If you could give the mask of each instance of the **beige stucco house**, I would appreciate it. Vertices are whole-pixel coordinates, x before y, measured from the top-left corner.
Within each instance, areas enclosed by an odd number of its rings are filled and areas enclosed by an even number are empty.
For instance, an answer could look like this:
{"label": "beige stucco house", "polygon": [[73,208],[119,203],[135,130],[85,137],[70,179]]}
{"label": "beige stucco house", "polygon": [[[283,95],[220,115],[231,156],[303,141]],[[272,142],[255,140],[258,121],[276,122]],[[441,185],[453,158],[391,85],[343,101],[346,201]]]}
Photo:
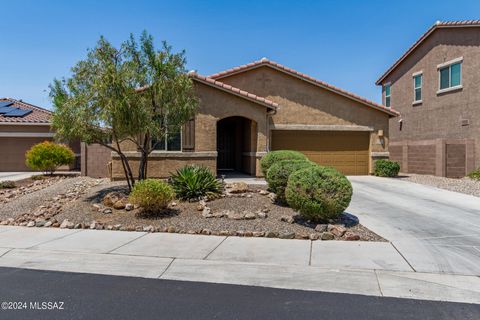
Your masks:
{"label": "beige stucco house", "polygon": [[[147,171],[150,177],[167,177],[176,169],[187,164],[201,164],[216,172],[240,171],[255,176],[261,176],[259,161],[264,154],[270,150],[288,149],[302,151],[312,160],[324,165],[332,166],[349,175],[359,175],[371,173],[374,159],[388,158],[389,131],[388,126],[389,118],[399,115],[395,111],[264,58],[257,61],[206,77],[194,72],[190,73],[200,101],[196,117],[183,127],[179,135],[167,138],[160,148],[151,154]],[[84,174],[98,176],[105,172],[105,161],[99,161],[99,156],[82,157],[85,169]],[[123,179],[123,171],[118,156],[113,155],[111,174],[113,179]],[[140,155],[134,146],[127,146],[127,152],[136,173]],[[91,146],[83,146],[87,153]]]}
{"label": "beige stucco house", "polygon": [[401,113],[401,117],[390,120],[390,154],[392,159],[399,162],[403,172],[453,177],[462,177],[480,165],[480,20],[466,21],[437,22],[430,28],[377,80],[376,84],[382,86],[383,103],[396,109]]}

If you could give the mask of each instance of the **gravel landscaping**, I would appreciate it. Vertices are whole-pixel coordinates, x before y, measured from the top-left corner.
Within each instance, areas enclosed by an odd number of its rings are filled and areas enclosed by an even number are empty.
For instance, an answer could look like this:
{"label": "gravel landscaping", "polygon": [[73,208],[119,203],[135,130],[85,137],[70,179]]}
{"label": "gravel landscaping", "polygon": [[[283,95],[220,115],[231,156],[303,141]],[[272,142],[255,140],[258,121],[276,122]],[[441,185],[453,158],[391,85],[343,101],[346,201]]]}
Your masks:
{"label": "gravel landscaping", "polygon": [[480,197],[480,181],[473,180],[467,177],[461,179],[457,179],[442,177],[428,175],[408,174],[400,174],[399,179],[412,182],[431,186],[451,191],[467,194],[475,196]]}
{"label": "gravel landscaping", "polygon": [[[289,238],[320,240],[345,240],[384,241],[384,239],[362,226],[355,217],[345,214],[335,221],[319,224],[304,220],[290,208],[276,204],[272,199],[274,195],[267,191],[265,186],[247,185],[248,191],[244,190],[239,193],[227,193],[216,199],[195,202],[181,201],[173,201],[167,210],[155,216],[143,216],[140,209],[129,204],[125,197],[118,201],[114,196],[127,192],[124,182],[110,182],[105,179],[93,179],[86,176],[60,180],[41,190],[27,194],[1,206],[0,211],[0,224],[43,227],[82,228],[132,231],[168,232],[222,235]],[[106,206],[104,200],[106,194],[112,195],[113,202]]]}

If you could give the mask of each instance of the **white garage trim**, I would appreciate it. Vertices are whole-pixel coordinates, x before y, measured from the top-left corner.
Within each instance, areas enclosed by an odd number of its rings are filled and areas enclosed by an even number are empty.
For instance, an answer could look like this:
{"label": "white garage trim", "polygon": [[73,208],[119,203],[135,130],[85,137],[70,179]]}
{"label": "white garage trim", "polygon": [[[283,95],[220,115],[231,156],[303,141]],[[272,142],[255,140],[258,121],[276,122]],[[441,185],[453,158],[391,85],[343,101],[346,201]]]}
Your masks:
{"label": "white garage trim", "polygon": [[54,137],[54,133],[44,132],[0,132],[0,137],[16,137],[14,138],[31,137],[48,138],[52,138]]}
{"label": "white garage trim", "polygon": [[372,127],[365,126],[351,125],[315,125],[293,124],[274,124],[274,126],[270,129],[275,130],[302,130],[325,131],[375,131]]}

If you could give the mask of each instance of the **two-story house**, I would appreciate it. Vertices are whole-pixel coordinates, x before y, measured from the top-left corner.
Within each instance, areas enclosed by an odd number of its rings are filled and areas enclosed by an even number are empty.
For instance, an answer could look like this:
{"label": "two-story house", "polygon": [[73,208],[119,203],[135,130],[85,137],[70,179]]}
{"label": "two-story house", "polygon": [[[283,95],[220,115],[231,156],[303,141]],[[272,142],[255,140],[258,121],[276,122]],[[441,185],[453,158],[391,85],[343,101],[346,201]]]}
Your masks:
{"label": "two-story house", "polygon": [[389,125],[390,141],[390,158],[401,163],[401,172],[453,177],[462,177],[480,165],[480,20],[473,21],[437,22],[420,37],[375,83],[382,86],[382,97],[384,105],[394,108],[401,113],[400,117],[390,119]]}

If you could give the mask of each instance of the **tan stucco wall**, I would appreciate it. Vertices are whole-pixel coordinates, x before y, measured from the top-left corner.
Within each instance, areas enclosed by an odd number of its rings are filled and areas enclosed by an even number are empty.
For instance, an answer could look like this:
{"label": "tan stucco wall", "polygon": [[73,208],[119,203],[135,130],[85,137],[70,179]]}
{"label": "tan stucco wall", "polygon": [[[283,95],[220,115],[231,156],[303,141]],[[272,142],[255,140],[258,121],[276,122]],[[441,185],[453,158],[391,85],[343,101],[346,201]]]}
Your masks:
{"label": "tan stucco wall", "polygon": [[[391,82],[391,106],[400,112],[403,122],[401,132],[398,119],[390,119],[390,135],[392,142],[429,140],[430,139],[475,139],[475,165],[480,168],[480,28],[450,28],[436,30],[391,73],[384,79],[383,84]],[[441,94],[437,94],[439,87],[439,77],[437,65],[463,56],[462,71],[462,83],[463,89]],[[413,73],[423,71],[422,104],[412,105],[413,99]],[[468,119],[470,124],[462,127],[462,119]]]}
{"label": "tan stucco wall", "polygon": [[[267,132],[266,121],[266,107],[198,82],[194,82],[197,95],[199,99],[198,111],[195,120],[195,148],[193,154],[205,152],[215,153],[215,155],[203,158],[201,157],[192,157],[192,152],[176,153],[172,159],[166,153],[159,153],[155,156],[150,157],[147,171],[149,177],[167,177],[177,169],[187,164],[195,164],[204,165],[211,168],[212,172],[216,172],[217,133],[216,132],[217,121],[229,117],[236,116],[245,117],[255,122],[252,127],[256,129],[252,134],[256,142],[256,148],[255,152],[261,152],[266,150],[266,136]],[[123,175],[123,171],[120,161],[114,158],[112,165],[112,174],[114,179],[118,179]],[[256,162],[256,155],[246,156],[254,160],[245,160],[250,168],[251,172],[256,172],[257,176],[261,174],[258,165],[254,166]],[[126,151],[136,151],[136,146],[131,142],[127,141],[122,144],[122,149]],[[136,176],[139,164],[137,160],[132,160],[132,166]]]}
{"label": "tan stucco wall", "polygon": [[[242,73],[219,79],[221,81],[246,90],[269,99],[280,104],[277,114],[272,117],[271,127],[288,124],[320,125],[357,126],[371,127],[370,146],[370,152],[388,152],[389,129],[388,124],[389,118],[388,114],[378,111],[363,104],[289,75],[266,66],[262,66]],[[383,138],[379,139],[379,130],[383,130]]]}

